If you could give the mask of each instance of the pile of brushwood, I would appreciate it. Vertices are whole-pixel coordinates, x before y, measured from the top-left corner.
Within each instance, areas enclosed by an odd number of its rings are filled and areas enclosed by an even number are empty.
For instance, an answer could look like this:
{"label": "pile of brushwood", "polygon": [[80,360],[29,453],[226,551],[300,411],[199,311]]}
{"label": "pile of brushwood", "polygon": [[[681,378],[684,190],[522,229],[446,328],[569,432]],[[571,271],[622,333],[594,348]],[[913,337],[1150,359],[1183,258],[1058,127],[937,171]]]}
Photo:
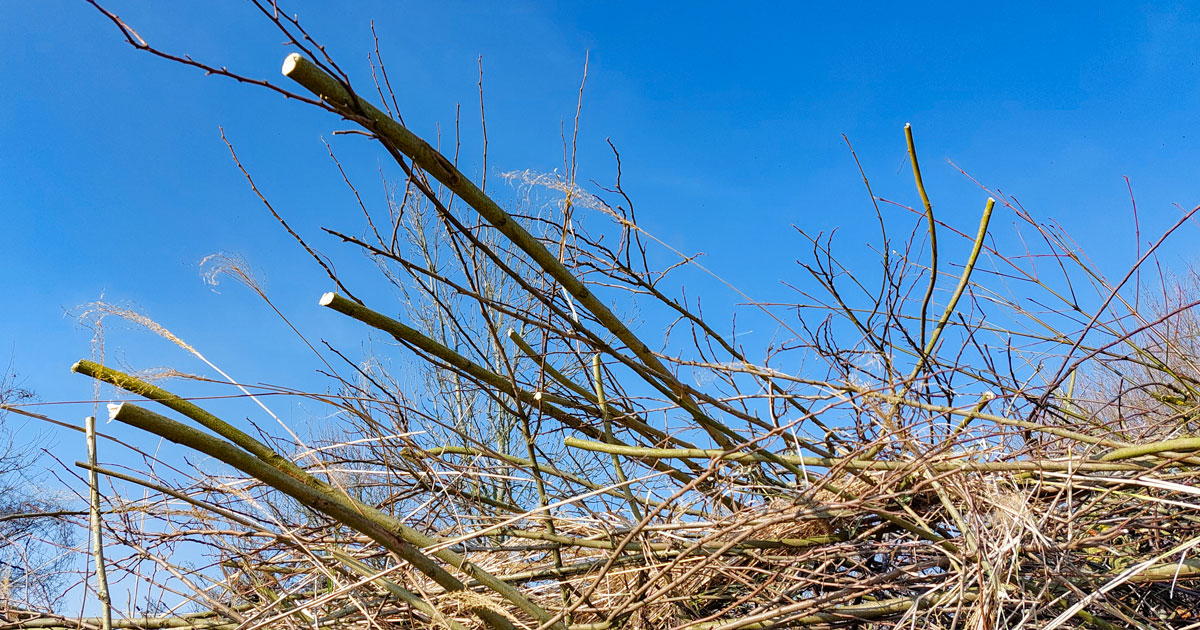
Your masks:
{"label": "pile of brushwood", "polygon": [[[294,21],[265,3],[262,14],[300,51],[284,60],[285,83],[267,83],[151,47],[114,15],[106,13],[133,46],[187,65],[268,87],[360,127],[404,177],[384,217],[362,210],[360,227],[325,229],[339,244],[371,257],[401,301],[361,300],[370,281],[329,272],[331,291],[318,304],[356,322],[385,359],[321,351],[334,386],[324,392],[303,392],[176,375],[170,380],[85,360],[72,370],[112,386],[111,418],[164,439],[141,472],[84,463],[107,487],[141,488],[127,493],[98,492],[97,550],[108,581],[165,603],[158,611],[105,606],[112,616],[83,619],[14,608],[0,613],[0,629],[184,628],[198,630],[448,628],[924,628],[1200,628],[1200,436],[1200,323],[1191,291],[1166,289],[1147,299],[1136,272],[1159,247],[1145,249],[1130,274],[1110,282],[1055,227],[1039,222],[1012,200],[981,188],[979,228],[962,231],[935,216],[925,192],[910,129],[906,134],[919,201],[910,207],[870,195],[881,231],[880,264],[872,271],[842,267],[826,239],[814,238],[799,303],[746,306],[778,330],[770,347],[748,348],[667,287],[668,272],[704,273],[691,258],[654,270],[647,261],[670,249],[639,227],[621,184],[593,196],[566,177],[519,176],[518,185],[538,190],[504,207],[401,122],[379,58],[374,104]],[[272,421],[248,426],[240,418],[265,416],[264,394],[303,397],[331,411],[325,439],[303,438]],[[247,410],[229,423],[205,409],[196,392],[243,395]],[[1018,255],[1009,255],[988,225],[999,214],[1025,236]],[[240,262],[226,257],[215,263],[266,297]],[[899,220],[909,237],[892,242],[886,226]],[[668,326],[631,326],[633,315]],[[94,589],[94,569],[80,579]]]}

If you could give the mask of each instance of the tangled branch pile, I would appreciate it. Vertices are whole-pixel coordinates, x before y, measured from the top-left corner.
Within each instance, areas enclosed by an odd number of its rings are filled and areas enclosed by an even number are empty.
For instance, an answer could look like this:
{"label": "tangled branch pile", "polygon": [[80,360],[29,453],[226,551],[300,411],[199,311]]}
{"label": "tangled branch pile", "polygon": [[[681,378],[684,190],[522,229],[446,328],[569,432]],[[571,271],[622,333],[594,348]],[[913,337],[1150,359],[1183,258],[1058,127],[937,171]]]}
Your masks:
{"label": "tangled branch pile", "polygon": [[[1061,233],[1040,223],[1014,202],[988,200],[976,235],[965,234],[936,219],[925,196],[910,133],[909,151],[924,207],[899,211],[918,222],[917,238],[897,247],[886,234],[877,278],[842,267],[825,240],[815,238],[803,303],[753,307],[780,331],[771,347],[748,350],[687,302],[669,295],[645,252],[652,237],[639,228],[619,181],[607,201],[555,179],[562,202],[552,211],[500,206],[449,160],[351,87],[345,73],[292,21],[262,8],[302,53],[287,57],[283,74],[306,90],[290,95],[357,124],[390,155],[407,178],[386,221],[369,213],[361,236],[326,230],[371,257],[406,300],[402,306],[359,301],[353,280],[329,273],[338,288],[319,304],[361,323],[364,334],[394,341],[423,368],[420,397],[380,361],[352,362],[333,393],[296,393],[336,409],[336,432],[323,444],[260,440],[144,378],[84,360],[74,370],[151,401],[113,405],[111,417],[226,464],[156,480],[100,467],[100,474],[153,490],[151,498],[106,497],[104,527],[110,575],[135,576],[162,598],[191,602],[191,606],[114,619],[114,627],[250,630],[267,627],[408,628],[615,628],[922,627],[926,628],[1197,627],[1200,527],[1196,410],[1200,397],[1191,296],[1138,305],[1125,297],[1141,290],[1129,276],[1114,284],[1095,271]],[[993,210],[1045,244],[1038,255],[1009,257],[988,231]],[[12,611],[0,629],[99,627],[100,621]],[[670,319],[666,338],[650,338],[627,324],[634,309],[650,318]],[[134,46],[215,72],[230,73],[152,49],[110,13]],[[936,261],[948,238],[971,248],[965,260]],[[611,227],[571,220],[581,206]],[[1062,275],[1047,281],[1039,259]],[[1094,305],[1076,291],[1094,288]]]}

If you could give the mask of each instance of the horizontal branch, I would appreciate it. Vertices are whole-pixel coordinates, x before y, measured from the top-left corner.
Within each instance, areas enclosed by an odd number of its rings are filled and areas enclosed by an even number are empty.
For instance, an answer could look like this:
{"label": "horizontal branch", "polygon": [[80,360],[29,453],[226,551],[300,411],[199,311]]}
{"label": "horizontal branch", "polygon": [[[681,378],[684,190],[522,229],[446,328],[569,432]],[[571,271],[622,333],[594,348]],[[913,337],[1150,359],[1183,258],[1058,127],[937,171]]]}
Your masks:
{"label": "horizontal branch", "polygon": [[[775,455],[775,457],[796,465],[821,468],[840,468],[856,470],[917,470],[927,466],[938,472],[951,472],[1092,471],[1144,471],[1145,467],[1132,464],[1122,464],[1080,459],[1031,460],[1002,462],[966,462],[940,461],[936,462],[859,460],[789,455]],[[771,461],[761,454],[724,451],[717,449],[668,449],[625,446],[586,441],[575,438],[565,438],[565,446],[591,451],[616,454],[639,458],[658,459],[717,459],[739,463],[761,463]]]}

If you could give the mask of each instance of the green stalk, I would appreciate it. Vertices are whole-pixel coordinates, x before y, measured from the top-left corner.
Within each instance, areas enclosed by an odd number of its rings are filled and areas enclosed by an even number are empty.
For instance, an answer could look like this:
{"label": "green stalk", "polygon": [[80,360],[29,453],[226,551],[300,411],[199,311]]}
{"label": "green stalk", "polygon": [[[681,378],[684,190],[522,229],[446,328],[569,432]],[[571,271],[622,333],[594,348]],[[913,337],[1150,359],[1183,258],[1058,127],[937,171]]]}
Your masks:
{"label": "green stalk", "polygon": [[926,192],[917,156],[911,125],[906,123],[904,128],[910,161],[917,189],[923,204],[927,221],[930,240],[931,259],[929,283],[921,305],[920,318],[920,344],[923,349],[926,343],[926,328],[928,308],[936,286],[938,271],[938,252],[936,230],[936,224],[930,200]]}
{"label": "green stalk", "polygon": [[968,284],[981,252],[995,204],[995,198],[988,197],[972,250],[952,296],[924,348],[922,357],[913,371],[910,380],[918,374],[935,347]]}
{"label": "green stalk", "polygon": [[[731,550],[735,552],[748,549],[768,549],[803,548],[828,544],[846,539],[846,535],[821,535],[803,538],[763,539],[746,539],[734,545]],[[615,549],[618,545],[610,540],[598,540],[547,534],[543,532],[520,530],[504,530],[505,534],[515,537],[534,540],[542,540],[576,547],[609,550]],[[666,551],[679,548],[678,543],[655,543],[646,541],[639,544],[639,548],[655,551]],[[709,544],[698,548],[707,552],[719,551],[726,545]]]}
{"label": "green stalk", "polygon": [[[603,439],[603,433],[578,418],[559,409],[553,403],[566,401],[559,397],[547,394],[535,394],[518,387],[508,379],[476,364],[468,359],[408,326],[356,302],[347,299],[334,293],[326,293],[321,297],[319,304],[357,320],[373,328],[390,334],[399,341],[412,344],[423,351],[485,383],[499,391],[512,394],[526,404],[539,407],[543,412],[570,427],[594,439]],[[624,417],[622,422],[629,428],[657,443],[667,441],[667,434],[633,417]],[[685,484],[692,479],[688,474],[668,466],[654,468]],[[586,411],[599,416],[599,410],[593,408]]]}
{"label": "green stalk", "polygon": [[71,371],[102,381],[159,403],[191,419],[227,439],[269,465],[299,479],[310,475],[290,460],[283,457],[259,441],[198,406],[166,390],[133,376],[88,360],[80,360],[71,366]]}
{"label": "green stalk", "polygon": [[1172,452],[1190,452],[1200,450],[1200,438],[1194,437],[1180,438],[1138,445],[1133,445],[1111,451],[1101,457],[1099,461],[1116,461],[1148,455],[1157,455]]}
{"label": "green stalk", "polygon": [[[951,461],[929,462],[928,467],[937,472],[997,472],[1078,471],[1082,470],[1103,471],[1145,471],[1144,467],[1135,465],[1104,462],[1092,460],[1028,460],[1011,462],[955,462]],[[744,453],[723,451],[718,449],[671,449],[636,447],[595,442],[568,437],[563,441],[567,447],[639,458],[664,459],[717,459],[741,463],[773,461],[760,453]],[[795,465],[822,468],[843,468],[853,470],[916,470],[925,465],[919,461],[886,461],[857,459],[853,460],[793,455],[774,455]]]}
{"label": "green stalk", "polygon": [[[302,479],[293,477],[242,450],[232,443],[204,433],[131,403],[110,406],[110,415],[116,420],[154,434],[217,459],[296,499],[305,505],[334,519],[368,536],[449,591],[465,590],[465,585],[422,552],[420,548],[432,546],[435,540],[370,506],[350,499],[305,473]],[[512,587],[467,561],[460,555],[448,549],[441,549],[433,555],[467,574],[542,622],[550,619],[550,615]],[[489,626],[498,630],[515,630],[515,626],[505,617],[484,606],[472,607],[473,612]]]}
{"label": "green stalk", "polygon": [[[968,284],[983,246],[995,202],[994,198],[988,197],[972,250],[952,296],[930,337],[924,346],[911,373],[905,381],[901,392],[895,396],[899,400],[905,400],[917,377],[925,367],[957,305]],[[881,421],[887,430],[893,431],[892,422],[899,412],[901,403],[897,402]],[[866,454],[869,459],[885,447],[882,443]],[[906,449],[911,451],[916,456],[921,456],[909,443],[905,437],[903,441]],[[922,318],[922,330],[925,324]]]}
{"label": "green stalk", "polygon": [[294,53],[285,58],[281,72],[330,105],[340,113],[373,133],[381,142],[407,156],[424,171],[430,174],[466,203],[555,280],[607,330],[623,343],[655,377],[670,386],[676,403],[689,412],[719,446],[728,447],[743,440],[732,429],[706,416],[646,344],[642,341],[577,277],[556,256],[456,168],[453,163],[421,138],[380,110],[351,92],[348,87],[300,55]]}

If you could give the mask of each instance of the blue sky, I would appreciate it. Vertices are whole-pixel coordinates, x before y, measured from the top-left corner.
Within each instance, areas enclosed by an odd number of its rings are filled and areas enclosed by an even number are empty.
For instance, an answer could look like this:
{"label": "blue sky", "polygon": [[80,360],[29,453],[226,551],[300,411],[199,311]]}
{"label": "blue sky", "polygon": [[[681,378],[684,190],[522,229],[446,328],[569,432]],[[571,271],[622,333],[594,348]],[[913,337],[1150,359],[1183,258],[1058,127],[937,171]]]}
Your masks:
{"label": "blue sky", "polygon": [[[503,197],[502,171],[563,169],[561,128],[570,132],[585,55],[591,55],[579,137],[579,179],[611,184],[615,172],[606,137],[623,153],[626,188],[637,201],[642,226],[683,251],[708,253],[704,263],[761,300],[793,298],[777,282],[801,276],[794,262],[808,250],[792,225],[814,232],[839,229],[838,249],[850,264],[873,262],[874,216],[841,134],[851,139],[878,194],[909,204],[917,202],[905,160],[902,125],[912,122],[938,216],[972,232],[986,195],[944,161],[951,159],[981,181],[1017,197],[1036,215],[1060,221],[1105,268],[1117,274],[1133,261],[1135,245],[1125,175],[1133,182],[1146,240],[1197,203],[1200,192],[1200,76],[1194,56],[1200,28],[1196,5],[1105,3],[807,5],[798,3],[736,8],[728,3],[356,3],[290,4],[363,90],[369,84],[370,20],[374,21],[406,121],[418,133],[447,147],[460,103],[465,171],[480,173],[477,58],[483,57],[489,145],[489,188]],[[91,333],[66,313],[99,298],[142,309],[240,379],[303,386],[321,383],[306,352],[249,292],[231,285],[216,293],[201,282],[198,261],[215,251],[241,254],[251,263],[278,306],[306,332],[353,349],[364,331],[315,305],[330,284],[263,209],[231,161],[217,129],[222,126],[262,190],[298,230],[352,272],[366,264],[318,232],[318,225],[357,226],[357,210],[320,140],[329,140],[376,210],[382,198],[378,172],[386,157],[363,140],[330,135],[344,126],[326,114],[264,92],[135,52],[106,20],[83,2],[10,3],[0,24],[0,203],[7,233],[0,254],[7,304],[0,317],[0,350],[43,401],[88,400],[92,385],[66,368],[90,352]],[[254,9],[238,3],[113,2],[110,6],[154,45],[274,81],[287,50]],[[159,338],[117,326],[107,332],[106,357],[139,368],[170,365],[201,373],[206,369]],[[65,458],[83,453],[81,439],[56,429],[26,427]],[[719,310],[741,299],[707,281],[688,288]],[[1193,261],[1186,234],[1163,260],[1181,269]],[[41,411],[78,423],[92,406],[46,406]],[[992,223],[1002,231],[1012,216],[1000,215]]]}

